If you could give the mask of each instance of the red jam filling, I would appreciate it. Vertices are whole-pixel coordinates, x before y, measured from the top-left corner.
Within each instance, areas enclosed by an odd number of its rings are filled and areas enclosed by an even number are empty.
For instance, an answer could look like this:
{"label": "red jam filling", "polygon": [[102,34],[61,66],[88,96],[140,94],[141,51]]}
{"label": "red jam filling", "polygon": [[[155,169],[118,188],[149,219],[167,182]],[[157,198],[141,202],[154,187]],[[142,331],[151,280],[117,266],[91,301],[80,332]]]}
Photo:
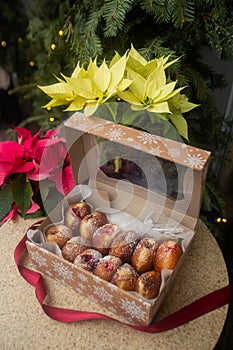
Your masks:
{"label": "red jam filling", "polygon": [[106,271],[113,271],[114,267],[113,263],[110,261],[106,261],[104,265]]}
{"label": "red jam filling", "polygon": [[79,208],[72,208],[72,213],[73,211],[74,215],[80,218],[81,218],[80,212]]}
{"label": "red jam filling", "polygon": [[177,248],[175,247],[167,247],[163,250],[165,250],[165,252],[171,252],[172,253],[177,251]]}

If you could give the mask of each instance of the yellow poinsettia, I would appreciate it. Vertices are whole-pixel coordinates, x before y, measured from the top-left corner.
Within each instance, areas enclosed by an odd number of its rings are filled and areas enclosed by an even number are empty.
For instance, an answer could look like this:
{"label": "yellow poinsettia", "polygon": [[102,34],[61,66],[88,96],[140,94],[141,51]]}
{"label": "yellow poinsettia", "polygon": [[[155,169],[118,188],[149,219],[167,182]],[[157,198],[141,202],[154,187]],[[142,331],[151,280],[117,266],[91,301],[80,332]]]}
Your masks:
{"label": "yellow poinsettia", "polygon": [[53,99],[44,107],[63,105],[61,104],[69,105],[66,111],[71,111],[84,109],[85,115],[90,115],[94,113],[99,105],[108,101],[119,92],[124,91],[131,83],[131,79],[125,79],[124,76],[127,58],[126,53],[124,56],[116,58],[115,62],[109,68],[104,59],[99,68],[95,61],[90,60],[89,64],[86,70],[78,63],[70,78],[63,75],[61,76],[65,79],[62,82],[48,86],[40,86],[38,87]]}
{"label": "yellow poinsettia", "polygon": [[168,118],[172,123],[175,127],[181,136],[187,140],[188,140],[188,126],[186,121],[184,117],[183,118],[183,113],[185,113],[190,111],[198,106],[197,104],[192,103],[188,101],[188,97],[184,94],[179,93],[174,96],[168,101],[171,114],[169,114]]}
{"label": "yellow poinsettia", "polygon": [[169,55],[166,57],[155,58],[149,61],[148,61],[135,49],[133,45],[131,45],[131,48],[129,52],[127,63],[127,67],[133,70],[139,74],[146,78],[156,69],[159,64],[163,64],[162,65],[165,71],[165,69],[180,59],[178,58],[168,62],[169,59],[171,55]]}
{"label": "yellow poinsettia", "polygon": [[182,88],[175,89],[176,82],[171,82],[167,83],[166,78],[165,70],[162,61],[157,63],[157,67],[145,78],[141,75],[129,68],[127,68],[127,76],[132,82],[129,87],[128,90],[121,92],[118,94],[121,99],[130,103],[133,110],[147,110],[153,112],[160,113],[171,113],[168,102],[167,101],[182,90]]}
{"label": "yellow poinsettia", "polygon": [[[57,77],[58,83],[47,86],[38,86],[52,99],[43,107],[52,107],[66,105],[65,111],[72,111],[83,110],[86,115],[90,116],[95,112],[100,104],[120,100],[130,103],[132,110],[145,110],[150,112],[150,121],[153,122],[154,112],[159,117],[170,121],[184,138],[188,140],[188,130],[186,121],[182,114],[198,106],[188,101],[186,96],[180,93],[184,87],[176,88],[176,81],[170,81],[166,74],[166,68],[176,62],[180,58],[170,61],[171,56],[156,58],[148,61],[131,45],[130,51],[128,49],[122,57],[117,51],[108,65],[104,59],[98,67],[96,59],[90,60],[86,69],[79,61],[70,77],[65,76],[61,74],[62,79]],[[135,117],[129,114],[123,115],[121,120],[127,124],[133,124]],[[116,121],[116,110],[109,108],[111,113],[112,118]]]}

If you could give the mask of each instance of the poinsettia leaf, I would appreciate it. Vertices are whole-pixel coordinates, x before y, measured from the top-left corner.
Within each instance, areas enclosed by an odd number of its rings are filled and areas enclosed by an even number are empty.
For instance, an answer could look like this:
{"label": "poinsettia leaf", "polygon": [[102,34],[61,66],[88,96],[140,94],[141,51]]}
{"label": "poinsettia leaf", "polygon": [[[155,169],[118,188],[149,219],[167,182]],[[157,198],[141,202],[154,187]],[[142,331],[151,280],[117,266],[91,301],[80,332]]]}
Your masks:
{"label": "poinsettia leaf", "polygon": [[78,62],[73,72],[72,73],[71,77],[75,78],[76,77],[78,76],[81,70],[80,63],[81,62]]}
{"label": "poinsettia leaf", "polygon": [[89,117],[90,116],[94,114],[98,107],[98,101],[94,101],[96,102],[92,102],[86,103],[86,105],[83,111],[84,115]]}
{"label": "poinsettia leaf", "polygon": [[158,102],[160,103],[153,104],[149,107],[147,107],[147,110],[150,111],[155,112],[160,114],[163,113],[171,113],[169,109],[169,106],[167,102]]}
{"label": "poinsettia leaf", "polygon": [[128,69],[128,78],[133,81],[132,82],[129,87],[129,89],[139,100],[143,100],[146,96],[145,95],[145,80],[142,76],[138,74],[134,71],[130,69]]}
{"label": "poinsettia leaf", "polygon": [[57,190],[54,186],[52,189],[51,187],[47,197],[45,198],[43,202],[44,208],[47,214],[48,215],[64,198],[64,196],[59,192]]}
{"label": "poinsettia leaf", "polygon": [[14,201],[12,193],[11,185],[9,184],[1,188],[0,193],[0,204],[1,202],[0,211],[0,220],[3,218],[11,211]]}
{"label": "poinsettia leaf", "polygon": [[40,217],[44,216],[46,214],[40,209],[36,211],[36,212],[28,214],[25,215],[25,218],[28,219]]}
{"label": "poinsettia leaf", "polygon": [[[85,72],[83,67],[83,74],[82,78],[87,78],[92,79],[95,73],[97,72],[98,68],[97,64],[96,63],[96,58],[93,62],[92,59],[90,59],[89,66],[88,64],[87,71]],[[86,77],[85,75],[86,73]]]}
{"label": "poinsettia leaf", "polygon": [[33,193],[30,182],[26,179],[26,174],[22,174],[12,181],[12,190],[13,198],[18,207],[21,211],[22,216],[25,217],[25,215],[27,211],[31,206],[31,200]]}
{"label": "poinsettia leaf", "polygon": [[131,43],[131,48],[129,52],[129,55],[128,62],[130,65],[132,64],[136,70],[142,66],[146,65],[147,63],[146,59],[136,50],[132,44]]}
{"label": "poinsettia leaf", "polygon": [[65,110],[66,111],[75,111],[80,110],[84,107],[86,100],[86,99],[80,96],[77,96],[70,104]]}
{"label": "poinsettia leaf", "polygon": [[116,89],[117,92],[123,91],[127,89],[130,85],[132,82],[131,80],[127,79],[122,79],[118,85]]}
{"label": "poinsettia leaf", "polygon": [[115,54],[111,60],[109,66],[110,67],[112,67],[121,57],[118,52],[115,52]]}
{"label": "poinsettia leaf", "polygon": [[198,107],[200,105],[192,103],[188,101],[188,97],[185,95],[180,95],[180,109],[182,113],[185,113],[190,111],[194,108]]}
{"label": "poinsettia leaf", "polygon": [[41,180],[39,184],[40,193],[42,200],[42,201],[46,198],[47,198],[50,188],[54,186],[54,181],[50,180],[47,178],[42,180]]}
{"label": "poinsettia leaf", "polygon": [[59,83],[58,83],[46,86],[38,86],[41,90],[52,98],[56,99],[60,99],[69,98],[73,96],[73,92],[70,86],[65,82],[61,82]]}
{"label": "poinsettia leaf", "polygon": [[177,130],[181,136],[185,138],[188,142],[188,128],[187,123],[185,119],[180,112],[175,114],[171,114],[169,117],[170,120]]}
{"label": "poinsettia leaf", "polygon": [[79,78],[67,78],[67,82],[73,91],[75,91],[77,94],[78,95],[86,99],[92,99],[96,98],[96,96],[94,92],[94,88],[93,83],[90,79],[83,78],[77,77]]}
{"label": "poinsettia leaf", "polygon": [[133,104],[139,105],[141,106],[142,104],[140,100],[140,99],[137,98],[134,94],[127,90],[128,91],[125,91],[118,93],[119,98],[120,98],[125,101]]}
{"label": "poinsettia leaf", "polygon": [[141,68],[137,69],[137,72],[145,78],[146,78],[157,68],[158,64],[158,59],[156,58],[150,61],[144,66],[140,67]]}
{"label": "poinsettia leaf", "polygon": [[132,109],[128,110],[122,115],[122,121],[123,125],[130,125],[135,126],[135,121],[137,118],[137,117],[142,115],[142,112],[132,110]]}
{"label": "poinsettia leaf", "polygon": [[125,55],[119,59],[110,69],[111,77],[110,85],[109,86],[109,90],[110,90],[114,88],[118,89],[118,85],[122,79],[124,75],[126,63],[127,57],[126,59],[126,55]]}
{"label": "poinsettia leaf", "polygon": [[70,102],[65,99],[53,99],[51,100],[47,103],[47,104],[42,107],[45,108],[51,108],[59,106],[66,105]]}
{"label": "poinsettia leaf", "polygon": [[93,80],[95,84],[101,92],[105,92],[108,89],[111,78],[111,74],[109,69],[108,69],[107,65],[104,60],[103,62],[94,75]]}

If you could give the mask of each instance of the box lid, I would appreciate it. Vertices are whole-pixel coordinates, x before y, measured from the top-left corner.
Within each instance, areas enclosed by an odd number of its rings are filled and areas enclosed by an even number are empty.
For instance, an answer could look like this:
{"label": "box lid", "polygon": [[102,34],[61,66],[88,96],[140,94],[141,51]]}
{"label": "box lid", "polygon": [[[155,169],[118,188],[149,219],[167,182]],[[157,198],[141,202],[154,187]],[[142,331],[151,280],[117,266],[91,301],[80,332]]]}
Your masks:
{"label": "box lid", "polygon": [[90,184],[96,188],[109,192],[112,206],[128,210],[142,219],[151,214],[153,221],[164,222],[171,224],[177,223],[190,229],[194,229],[200,212],[201,202],[207,171],[210,156],[210,152],[187,145],[183,143],[168,139],[93,116],[87,117],[78,111],[65,122],[65,130],[75,182],[78,184],[83,183]]}

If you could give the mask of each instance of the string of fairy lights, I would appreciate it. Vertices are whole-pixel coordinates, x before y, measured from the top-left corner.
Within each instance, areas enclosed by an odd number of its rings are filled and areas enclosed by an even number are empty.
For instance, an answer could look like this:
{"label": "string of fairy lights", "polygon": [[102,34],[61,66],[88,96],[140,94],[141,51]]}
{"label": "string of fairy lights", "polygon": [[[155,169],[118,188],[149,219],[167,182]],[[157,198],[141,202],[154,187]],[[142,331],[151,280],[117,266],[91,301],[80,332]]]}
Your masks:
{"label": "string of fairy lights", "polygon": [[[7,40],[2,39],[0,44],[3,49],[8,47],[8,43]],[[34,60],[33,59],[29,59],[27,63],[32,68],[36,66],[36,64]],[[57,46],[55,42],[51,42],[50,47],[50,48],[52,51],[56,50]],[[58,35],[61,39],[64,35],[64,31],[61,29],[59,29],[58,31]],[[22,37],[18,37],[17,42],[18,40],[18,44],[22,44],[23,43],[23,39]],[[49,122],[53,123],[55,121],[55,117],[51,116],[49,118]],[[48,107],[47,110],[50,111],[53,109],[50,107]]]}

